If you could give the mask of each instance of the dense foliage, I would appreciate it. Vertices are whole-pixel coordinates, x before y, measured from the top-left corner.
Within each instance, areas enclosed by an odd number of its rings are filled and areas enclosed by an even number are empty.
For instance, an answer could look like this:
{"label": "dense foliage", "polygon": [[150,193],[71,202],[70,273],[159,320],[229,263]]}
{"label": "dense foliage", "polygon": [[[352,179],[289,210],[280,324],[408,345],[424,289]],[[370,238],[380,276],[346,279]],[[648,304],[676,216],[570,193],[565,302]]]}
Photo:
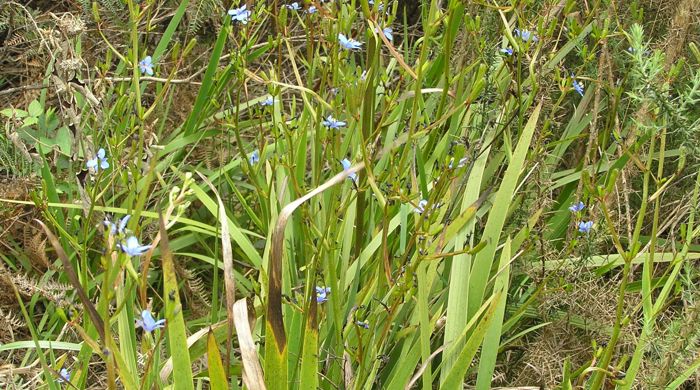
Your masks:
{"label": "dense foliage", "polygon": [[569,389],[691,388],[700,384],[699,272],[700,230],[695,220],[700,186],[700,53],[696,45],[700,7],[697,1],[608,0],[416,1],[385,0],[285,1],[156,0],[36,1],[0,3],[0,87],[0,245],[0,384],[3,388],[254,389],[487,388],[511,385]]}

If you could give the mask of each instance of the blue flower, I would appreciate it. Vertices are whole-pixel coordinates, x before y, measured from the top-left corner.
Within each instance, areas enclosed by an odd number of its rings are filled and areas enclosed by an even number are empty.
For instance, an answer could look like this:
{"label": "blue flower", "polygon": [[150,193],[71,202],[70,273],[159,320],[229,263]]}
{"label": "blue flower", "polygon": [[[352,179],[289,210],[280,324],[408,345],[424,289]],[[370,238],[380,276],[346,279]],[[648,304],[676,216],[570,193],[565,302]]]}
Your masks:
{"label": "blue flower", "polygon": [[369,329],[369,323],[361,321],[356,321],[356,325],[357,325],[365,329]]}
{"label": "blue flower", "polygon": [[110,234],[113,235],[120,234],[124,234],[126,230],[126,226],[131,216],[127,215],[121,219],[118,220],[118,226],[114,223],[106,219],[102,222],[105,226],[110,228]]}
{"label": "blue flower", "polygon": [[239,22],[243,24],[247,24],[252,11],[246,10],[247,5],[245,4],[240,7],[235,9],[233,9],[228,11],[228,15],[230,15],[233,22]]}
{"label": "blue flower", "polygon": [[71,375],[69,371],[65,368],[61,368],[59,372],[59,377],[57,380],[58,383],[70,382]]}
{"label": "blue flower", "polygon": [[253,151],[249,157],[249,161],[250,165],[256,165],[259,161],[260,159],[259,152],[257,149]]}
{"label": "blue flower", "polygon": [[[384,27],[386,28],[382,29],[383,34],[385,35],[388,40],[393,42],[393,29],[390,27]],[[379,33],[378,32],[378,28],[375,28],[375,32]]]}
{"label": "blue flower", "polygon": [[136,327],[140,327],[146,331],[151,332],[159,328],[163,328],[165,323],[165,319],[155,320],[149,310],[143,310],[141,313],[141,318],[136,320]]}
{"label": "blue flower", "polygon": [[500,49],[500,52],[504,54],[508,54],[506,55],[511,56],[513,55],[513,49],[509,47],[508,48],[504,48]]}
{"label": "blue flower", "polygon": [[308,8],[307,12],[310,14],[313,14],[317,12],[317,8],[313,5],[312,5]]}
{"label": "blue flower", "polygon": [[334,118],[330,115],[328,116],[327,116],[325,120],[322,121],[322,124],[327,127],[333,129],[338,129],[347,125],[347,123],[343,121],[339,121]]}
{"label": "blue flower", "polygon": [[[457,165],[457,168],[461,168],[465,166],[468,161],[468,158],[466,157],[460,159]],[[454,159],[453,157],[450,161],[449,165],[449,169],[452,169],[453,167]]]}
{"label": "blue flower", "polygon": [[275,100],[272,96],[268,96],[265,100],[259,103],[262,106],[272,106],[275,101]]}
{"label": "blue flower", "polygon": [[538,42],[538,37],[533,33],[526,29],[524,30],[514,29],[513,35],[520,38],[525,42],[527,42],[531,40],[534,42]]}
{"label": "blue flower", "polygon": [[593,226],[593,222],[591,221],[583,222],[582,220],[578,225],[578,231],[581,233],[585,233],[585,234],[589,233]]}
{"label": "blue flower", "polygon": [[141,73],[144,73],[150,76],[154,75],[153,67],[152,58],[151,56],[147,56],[142,60],[140,61],[138,65],[140,69]]}
{"label": "blue flower", "polygon": [[428,202],[426,199],[421,199],[423,200],[420,200],[416,208],[414,208],[414,212],[421,214],[425,211],[425,208]]}
{"label": "blue flower", "polygon": [[322,288],[324,287],[315,286],[316,292],[316,299],[317,303],[323,303],[327,301],[328,300],[327,295],[331,293],[331,288],[329,287]]}
{"label": "blue flower", "polygon": [[569,207],[569,210],[574,213],[582,211],[585,207],[585,204],[581,201],[578,202],[573,204]]}
{"label": "blue flower", "polygon": [[[348,159],[347,159],[340,160],[344,170],[349,170],[352,164]],[[357,179],[357,173],[352,173],[348,175],[348,178],[352,180],[354,183]]]}
{"label": "blue flower", "polygon": [[344,49],[349,50],[357,50],[361,48],[362,44],[362,43],[355,40],[351,38],[347,38],[344,34],[340,33],[339,32],[338,37],[340,44]]}
{"label": "blue flower", "polygon": [[125,243],[120,243],[116,246],[123,251],[123,252],[132,257],[141,255],[151,249],[152,245],[140,245],[137,238],[135,236],[131,236],[127,238]]}
{"label": "blue flower", "polygon": [[584,94],[584,86],[575,79],[573,75],[572,74],[573,86],[574,90],[580,95],[583,96]]}
{"label": "blue flower", "polygon": [[[93,169],[97,172],[100,168],[104,170],[105,169],[109,168],[109,164],[106,158],[106,153],[104,149],[100,148],[94,158],[87,161],[85,166],[89,169]],[[99,165],[97,164],[99,160]]]}
{"label": "blue flower", "polygon": [[284,5],[284,7],[290,10],[298,11],[302,9],[298,3],[298,2],[294,2],[291,4]]}
{"label": "blue flower", "polygon": [[[384,5],[383,3],[379,3],[378,8],[379,11],[383,11],[384,7]],[[370,6],[374,6],[374,2],[375,3],[373,0],[369,0],[368,3]]]}

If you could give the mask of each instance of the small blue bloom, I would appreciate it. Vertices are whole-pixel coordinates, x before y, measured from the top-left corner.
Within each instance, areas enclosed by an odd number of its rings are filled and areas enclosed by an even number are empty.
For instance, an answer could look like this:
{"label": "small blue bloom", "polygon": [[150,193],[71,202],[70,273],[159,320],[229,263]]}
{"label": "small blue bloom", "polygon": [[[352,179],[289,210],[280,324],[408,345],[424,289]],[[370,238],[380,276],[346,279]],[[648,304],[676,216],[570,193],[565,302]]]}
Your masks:
{"label": "small blue bloom", "polygon": [[272,96],[268,96],[265,100],[259,103],[262,106],[272,106],[275,101],[275,100]]}
{"label": "small blue bloom", "polygon": [[[469,158],[465,157],[460,159],[457,165],[457,168],[461,168],[467,165],[468,159]],[[449,169],[452,169],[453,167],[454,159],[453,157],[450,161],[449,165]]]}
{"label": "small blue bloom", "polygon": [[313,14],[317,12],[317,8],[313,5],[312,5],[308,8],[307,12],[310,14]]}
{"label": "small blue bloom", "polygon": [[327,116],[325,120],[322,121],[322,124],[327,127],[333,129],[338,129],[347,125],[347,123],[343,121],[339,121],[334,118],[330,115],[328,116]]}
{"label": "small blue bloom", "polygon": [[327,295],[331,293],[331,288],[329,287],[321,287],[317,286],[315,287],[316,291],[316,299],[317,303],[323,303],[327,301],[328,300]]}
{"label": "small blue bloom", "polygon": [[154,74],[153,68],[152,57],[151,56],[147,56],[142,60],[140,61],[138,65],[140,69],[141,73],[145,73],[149,76],[153,76]]}
{"label": "small blue bloom", "polygon": [[583,222],[582,220],[578,225],[578,231],[585,234],[589,233],[593,226],[593,222],[591,221]]}
{"label": "small blue bloom", "polygon": [[531,40],[534,42],[538,42],[538,37],[533,33],[526,29],[524,30],[514,29],[513,35],[520,38],[525,42],[527,42]]}
{"label": "small blue bloom", "polygon": [[125,243],[120,243],[116,246],[123,251],[123,252],[132,257],[141,255],[151,249],[152,245],[140,245],[137,238],[135,236],[131,236],[127,238]]}
{"label": "small blue bloom", "polygon": [[298,11],[301,10],[301,6],[297,3],[299,2],[294,2],[291,4],[284,5],[284,7],[290,10]]}
{"label": "small blue bloom", "polygon": [[428,203],[429,202],[425,199],[421,199],[423,200],[420,200],[416,208],[414,208],[414,212],[421,214],[424,212],[425,212],[425,208]]}
{"label": "small blue bloom", "polygon": [[59,377],[57,380],[58,383],[70,382],[71,375],[69,371],[65,368],[61,368],[59,372]]}
{"label": "small blue bloom", "polygon": [[228,11],[228,15],[230,15],[233,22],[239,22],[243,24],[247,24],[252,12],[246,9],[247,5],[245,4],[240,7],[235,9],[233,9]]}
{"label": "small blue bloom", "polygon": [[[382,29],[382,31],[383,33],[389,41],[393,42],[393,29],[390,27],[386,27]],[[378,28],[375,28],[375,32],[379,33],[378,32]]]}
{"label": "small blue bloom", "polygon": [[584,94],[584,88],[583,84],[578,82],[574,77],[572,74],[572,78],[573,82],[572,84],[574,89],[579,95],[583,96]]}
{"label": "small blue bloom", "polygon": [[574,213],[582,211],[585,207],[585,204],[581,201],[578,202],[573,204],[569,207],[569,210]]}
{"label": "small blue bloom", "polygon": [[513,49],[509,47],[508,48],[504,48],[500,49],[500,52],[504,54],[508,54],[506,55],[511,56],[513,55]]}
{"label": "small blue bloom", "polygon": [[249,157],[249,161],[250,165],[255,165],[259,162],[260,158],[259,152],[257,149],[253,151]]}
{"label": "small blue bloom", "polygon": [[146,331],[151,332],[159,328],[163,328],[165,323],[165,319],[155,320],[149,310],[143,310],[141,313],[141,318],[136,320],[136,327],[140,327]]}
{"label": "small blue bloom", "polygon": [[[342,165],[344,170],[348,170],[351,168],[352,164],[348,159],[344,159],[340,161]],[[356,182],[357,178],[357,173],[352,173],[348,175],[348,178],[352,180],[354,182]]]}
{"label": "small blue bloom", "polygon": [[[100,148],[94,158],[87,161],[85,166],[89,169],[93,169],[97,172],[100,168],[104,170],[105,169],[109,168],[109,164],[106,158],[106,153],[104,149]],[[97,164],[99,160],[99,165]]]}
{"label": "small blue bloom", "polygon": [[340,33],[339,32],[338,37],[340,44],[344,49],[349,50],[356,50],[361,49],[362,43],[355,40],[351,38],[347,38],[344,34]]}
{"label": "small blue bloom", "polygon": [[365,329],[369,329],[369,323],[367,322],[360,321],[356,321],[356,325],[357,325]]}

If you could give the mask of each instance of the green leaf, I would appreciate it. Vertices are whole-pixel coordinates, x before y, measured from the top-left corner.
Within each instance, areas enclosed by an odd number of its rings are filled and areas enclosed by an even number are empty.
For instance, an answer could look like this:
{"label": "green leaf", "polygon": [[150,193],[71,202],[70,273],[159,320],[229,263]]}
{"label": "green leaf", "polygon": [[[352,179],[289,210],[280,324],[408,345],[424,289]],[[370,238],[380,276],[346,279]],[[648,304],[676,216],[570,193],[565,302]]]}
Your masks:
{"label": "green leaf", "polygon": [[60,152],[66,156],[70,156],[71,152],[72,137],[72,133],[70,131],[67,127],[63,126],[64,127],[59,128],[56,134],[55,138],[55,142],[58,146]]}
{"label": "green leaf", "polygon": [[29,104],[28,111],[29,115],[33,117],[37,117],[41,115],[43,112],[43,107],[42,107],[40,102],[36,100],[34,100]]}
{"label": "green leaf", "polygon": [[207,360],[209,368],[210,388],[213,390],[223,390],[228,389],[228,384],[217,342],[212,330],[210,329],[208,334],[207,347]]}
{"label": "green leaf", "polygon": [[188,351],[186,331],[178,289],[178,284],[173,259],[169,247],[169,242],[164,221],[161,214],[160,219],[160,226],[161,240],[160,245],[162,262],[163,282],[164,289],[163,294],[165,305],[165,315],[167,322],[167,337],[173,361],[173,378],[178,390],[182,389],[186,390],[194,388],[190,357]]}

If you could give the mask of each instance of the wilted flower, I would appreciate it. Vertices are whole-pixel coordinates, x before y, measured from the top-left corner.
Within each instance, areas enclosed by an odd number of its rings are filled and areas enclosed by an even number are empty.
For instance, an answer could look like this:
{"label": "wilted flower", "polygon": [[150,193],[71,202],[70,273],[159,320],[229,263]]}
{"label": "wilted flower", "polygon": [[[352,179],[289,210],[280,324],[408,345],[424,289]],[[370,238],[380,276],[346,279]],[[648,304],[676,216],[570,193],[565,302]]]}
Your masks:
{"label": "wilted flower", "polygon": [[317,303],[323,303],[327,301],[328,300],[327,295],[331,293],[331,288],[329,287],[321,287],[317,286],[315,287],[316,291],[316,299]]}
{"label": "wilted flower", "polygon": [[575,79],[573,75],[572,74],[573,86],[574,90],[580,95],[583,96],[584,94],[584,86]]}
{"label": "wilted flower", "polygon": [[[383,11],[384,7],[384,5],[383,3],[379,3],[378,8],[379,11]],[[375,3],[373,0],[369,0],[368,3],[370,6],[374,6],[374,2]]]}
{"label": "wilted flower", "polygon": [[582,211],[585,207],[585,204],[581,201],[578,202],[573,204],[569,207],[569,210],[574,213]]}
{"label": "wilted flower", "polygon": [[125,243],[117,244],[117,247],[123,251],[123,252],[132,257],[141,255],[150,249],[153,245],[140,245],[137,238],[135,236],[131,236],[127,238]]}
{"label": "wilted flower", "polygon": [[362,43],[355,40],[351,38],[347,38],[344,34],[340,33],[339,32],[338,37],[341,46],[345,49],[350,50],[357,50],[361,48],[362,44]]}
{"label": "wilted flower", "polygon": [[[342,165],[344,170],[349,170],[352,164],[351,163],[348,159],[344,159],[340,161]],[[356,181],[357,179],[357,175],[356,173],[352,173],[348,175],[348,178],[352,180],[352,181]]]}
{"label": "wilted flower", "polygon": [[312,5],[308,8],[307,12],[310,14],[313,14],[317,12],[317,8],[313,5]]}
{"label": "wilted flower", "polygon": [[[457,168],[461,168],[465,166],[468,161],[468,157],[464,157],[460,159],[457,165]],[[453,167],[454,162],[454,158],[453,157],[450,161],[449,166],[450,169],[454,168]]]}
{"label": "wilted flower", "polygon": [[581,233],[589,233],[593,226],[593,222],[591,221],[583,222],[582,220],[578,225],[578,231]]}
{"label": "wilted flower", "polygon": [[250,165],[255,165],[259,162],[260,156],[259,157],[259,152],[257,149],[253,151],[249,157],[249,161]]}
{"label": "wilted flower", "polygon": [[61,368],[59,372],[59,377],[57,380],[58,383],[70,382],[71,375],[69,371],[65,368]]}
{"label": "wilted flower", "polygon": [[163,328],[165,323],[165,319],[155,320],[149,310],[143,310],[141,313],[141,318],[136,320],[136,327],[140,327],[146,331],[151,332],[159,328]]}
{"label": "wilted flower", "polygon": [[[106,158],[106,153],[104,149],[100,148],[94,158],[87,161],[85,166],[89,169],[93,169],[97,172],[100,168],[104,170],[105,169],[109,168],[109,164]],[[99,160],[99,165],[97,164]]]}
{"label": "wilted flower", "polygon": [[248,20],[251,15],[251,11],[247,10],[247,5],[245,4],[240,7],[235,9],[233,9],[228,11],[228,15],[230,15],[233,22],[237,21],[243,24],[247,24]]}
{"label": "wilted flower", "polygon": [[131,216],[127,215],[121,219],[118,220],[118,225],[106,219],[102,222],[105,226],[110,228],[110,234],[113,235],[120,234],[124,234],[125,232],[126,226]]}
{"label": "wilted flower", "polygon": [[356,325],[357,325],[365,329],[369,329],[369,323],[361,321],[356,321]]}
{"label": "wilted flower", "polygon": [[140,61],[138,65],[140,69],[141,73],[144,73],[150,76],[154,75],[153,67],[152,58],[151,56],[147,56],[142,60]]}
{"label": "wilted flower", "polygon": [[284,7],[290,10],[298,11],[301,10],[301,6],[297,3],[299,2],[294,2],[291,4],[284,5]]}
{"label": "wilted flower", "polygon": [[347,125],[347,123],[343,121],[339,121],[334,118],[330,115],[328,116],[327,116],[325,120],[322,121],[322,124],[327,127],[333,129],[338,129]]}
{"label": "wilted flower", "polygon": [[504,48],[500,49],[500,52],[509,56],[511,56],[513,53],[513,49],[509,47],[508,48]]}
{"label": "wilted flower", "polygon": [[425,206],[426,206],[428,202],[426,199],[423,199],[419,201],[417,206],[418,207],[414,208],[414,212],[421,214],[425,211]]}
{"label": "wilted flower", "polygon": [[539,40],[537,36],[533,33],[526,29],[524,30],[514,29],[513,35],[520,38],[525,42],[532,40],[533,42],[537,42]]}

